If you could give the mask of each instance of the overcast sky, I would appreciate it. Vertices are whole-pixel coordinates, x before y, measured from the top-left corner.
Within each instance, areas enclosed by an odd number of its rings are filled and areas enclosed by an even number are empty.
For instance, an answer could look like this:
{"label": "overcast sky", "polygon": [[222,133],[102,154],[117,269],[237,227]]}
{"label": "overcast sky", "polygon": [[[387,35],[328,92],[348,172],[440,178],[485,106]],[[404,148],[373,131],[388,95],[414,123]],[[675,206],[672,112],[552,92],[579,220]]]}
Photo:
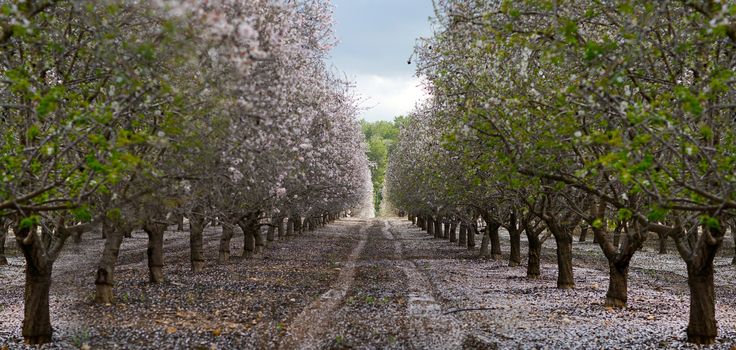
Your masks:
{"label": "overcast sky", "polygon": [[332,63],[337,71],[355,83],[358,94],[363,97],[363,106],[370,109],[364,111],[361,117],[369,121],[382,120],[393,120],[394,116],[407,114],[424,95],[418,79],[414,75],[415,66],[407,64],[417,37],[431,35],[431,27],[428,18],[433,15],[432,0],[333,0],[335,7],[336,35],[340,41],[332,53]]}

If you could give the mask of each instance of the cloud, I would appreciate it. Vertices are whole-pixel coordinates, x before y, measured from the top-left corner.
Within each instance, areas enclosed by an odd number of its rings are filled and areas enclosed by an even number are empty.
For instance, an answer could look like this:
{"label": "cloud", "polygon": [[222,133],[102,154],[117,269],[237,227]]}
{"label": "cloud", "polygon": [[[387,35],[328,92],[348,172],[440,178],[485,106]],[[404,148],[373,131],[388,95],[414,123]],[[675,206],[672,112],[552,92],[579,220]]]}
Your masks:
{"label": "cloud", "polygon": [[361,106],[367,109],[360,115],[365,119],[369,121],[382,120],[393,120],[394,117],[407,114],[413,110],[416,104],[422,100],[427,98],[427,94],[423,87],[420,79],[415,77],[408,78],[397,76],[386,76],[369,74],[355,76],[356,92],[361,101]]}

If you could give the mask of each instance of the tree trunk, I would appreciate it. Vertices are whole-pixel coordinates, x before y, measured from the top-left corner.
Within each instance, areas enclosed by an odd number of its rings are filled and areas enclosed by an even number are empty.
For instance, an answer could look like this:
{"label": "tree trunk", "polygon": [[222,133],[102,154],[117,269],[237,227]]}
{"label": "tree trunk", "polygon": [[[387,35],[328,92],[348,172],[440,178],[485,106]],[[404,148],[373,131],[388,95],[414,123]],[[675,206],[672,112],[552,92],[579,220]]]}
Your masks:
{"label": "tree trunk", "polygon": [[688,284],[690,291],[690,314],[687,329],[688,342],[705,345],[714,343],[717,335],[717,327],[715,315],[714,272],[713,261],[718,250],[722,244],[724,232],[716,228],[705,228],[695,249],[686,261],[688,274]]}
{"label": "tree trunk", "polygon": [[558,267],[558,273],[557,288],[564,289],[571,289],[575,287],[574,283],[572,261],[572,235],[568,232],[561,232],[553,236],[555,236]]}
{"label": "tree trunk", "polygon": [[734,256],[731,263],[732,265],[736,265],[736,231],[735,233],[733,228],[732,227],[731,233],[734,243]]}
{"label": "tree trunk", "polygon": [[243,254],[243,258],[250,258],[254,255],[256,247],[255,244],[255,236],[254,231],[253,224],[250,220],[246,219],[238,224],[243,232],[244,236]]}
{"label": "tree trunk", "polygon": [[623,223],[617,223],[613,233],[613,245],[615,249],[619,249],[619,245],[620,241],[621,233],[623,227]]}
{"label": "tree trunk", "polygon": [[280,240],[283,236],[284,237],[285,232],[284,221],[284,217],[280,216],[279,215],[276,219],[277,236]]}
{"label": "tree trunk", "polygon": [[5,253],[5,244],[7,233],[7,229],[2,225],[0,225],[0,266],[7,265],[8,263]]}
{"label": "tree trunk", "polygon": [[200,272],[204,269],[205,263],[203,248],[203,233],[205,221],[204,216],[197,214],[192,214],[189,216],[190,236],[190,259],[192,271],[195,273]]}
{"label": "tree trunk", "polygon": [[50,320],[49,303],[49,292],[51,284],[51,276],[53,261],[48,260],[42,244],[32,232],[36,227],[30,228],[16,228],[16,239],[19,247],[23,253],[26,261],[25,273],[26,277],[24,296],[24,316],[22,330],[22,334],[27,344],[43,344],[51,341],[53,331]]}
{"label": "tree trunk", "polygon": [[687,330],[688,342],[699,344],[713,344],[717,335],[717,326],[715,316],[715,300],[713,278],[713,267],[711,258],[711,262],[700,268],[691,263],[688,264],[688,284],[690,291],[690,315]]}
{"label": "tree trunk", "polygon": [[499,230],[501,226],[499,222],[492,222],[487,228],[489,236],[491,243],[491,259],[498,260],[502,258],[499,234]]}
{"label": "tree trunk", "polygon": [[527,278],[539,278],[541,275],[540,268],[541,248],[542,244],[541,243],[538,235],[527,230],[528,248],[528,255],[527,274]]}
{"label": "tree trunk", "polygon": [[303,233],[303,225],[301,216],[298,215],[293,217],[294,221],[294,229],[296,233],[301,234]]}
{"label": "tree trunk", "polygon": [[416,226],[417,224],[417,218],[416,216],[412,216],[412,220],[411,218],[412,224]]}
{"label": "tree trunk", "polygon": [[588,226],[580,226],[580,231],[579,242],[585,242],[587,237],[588,230]]}
{"label": "tree trunk", "polygon": [[254,225],[252,230],[254,239],[255,247],[255,254],[259,254],[263,253],[265,245],[264,239],[263,235],[261,231],[261,227],[259,226],[257,220]]}
{"label": "tree trunk", "polygon": [[148,242],[147,253],[149,272],[149,281],[152,283],[164,283],[163,267],[164,263],[163,254],[164,233],[167,225],[159,222],[149,222],[143,227],[148,236]]}
{"label": "tree trunk", "polygon": [[477,226],[474,224],[468,228],[467,233],[467,248],[468,250],[472,250],[475,248],[476,244],[475,240],[475,236],[477,232]]}
{"label": "tree trunk", "polygon": [[276,218],[272,218],[271,221],[271,225],[268,227],[266,237],[266,241],[270,243],[275,241],[276,231],[276,227],[277,221],[276,223]]}
{"label": "tree trunk", "polygon": [[439,218],[434,220],[433,219],[434,225],[434,237],[437,238],[443,238],[442,227],[442,223],[440,219]]}
{"label": "tree trunk", "polygon": [[520,244],[521,231],[515,228],[511,228],[513,229],[508,230],[510,238],[510,244],[509,267],[515,267],[521,265],[521,242]]}
{"label": "tree trunk", "polygon": [[658,234],[659,248],[658,254],[667,254],[667,235],[665,234]]}
{"label": "tree trunk", "polygon": [[184,231],[184,215],[179,215],[177,216],[176,217],[177,231]]}
{"label": "tree trunk", "polygon": [[627,300],[627,282],[629,266],[629,259],[625,259],[625,261],[613,262],[609,261],[609,283],[608,290],[606,294],[605,306],[617,308],[622,308],[626,306]]}
{"label": "tree trunk", "polygon": [[489,247],[490,243],[489,228],[487,225],[486,227],[483,231],[482,230],[483,234],[479,256],[484,259],[487,259],[491,257],[491,253]]}
{"label": "tree trunk", "polygon": [[294,231],[294,222],[292,217],[288,218],[286,226],[287,226],[286,235],[289,236],[293,235]]}
{"label": "tree trunk", "polygon": [[460,224],[458,241],[458,245],[464,248],[467,244],[467,228],[464,224]]}
{"label": "tree trunk", "polygon": [[222,231],[220,241],[218,259],[219,263],[228,263],[231,255],[230,250],[230,241],[233,236],[234,232],[234,226],[230,223],[225,222],[222,226]]}
{"label": "tree trunk", "polygon": [[447,224],[449,225],[448,236],[449,234],[449,241],[454,243],[455,242],[457,241],[456,228],[457,224],[456,223]]}
{"label": "tree trunk", "polygon": [[450,240],[449,239],[450,222],[444,221],[442,225],[442,238]]}
{"label": "tree trunk", "polygon": [[434,235],[434,221],[432,217],[430,216],[428,216],[426,222],[427,220],[426,230],[429,235]]}
{"label": "tree trunk", "polygon": [[114,270],[121,244],[126,233],[132,231],[131,229],[113,226],[112,224],[106,224],[105,227],[111,229],[102,231],[106,231],[106,240],[101,259],[99,263],[95,281],[96,291],[95,302],[102,304],[108,304],[114,301],[112,288],[114,284]]}

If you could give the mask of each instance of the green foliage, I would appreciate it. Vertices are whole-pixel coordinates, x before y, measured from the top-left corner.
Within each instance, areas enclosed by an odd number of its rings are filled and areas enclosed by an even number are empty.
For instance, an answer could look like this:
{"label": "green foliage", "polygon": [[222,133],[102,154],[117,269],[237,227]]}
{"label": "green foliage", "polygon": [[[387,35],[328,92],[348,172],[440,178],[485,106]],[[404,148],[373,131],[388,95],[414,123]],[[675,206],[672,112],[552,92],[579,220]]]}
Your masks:
{"label": "green foliage", "polygon": [[382,189],[388,161],[389,156],[395,147],[399,132],[399,127],[405,122],[405,117],[400,116],[395,118],[393,122],[389,121],[379,121],[373,122],[361,121],[361,127],[367,143],[367,153],[369,161],[372,163],[371,171],[374,193],[374,205],[377,213],[380,209],[382,198],[381,188]]}

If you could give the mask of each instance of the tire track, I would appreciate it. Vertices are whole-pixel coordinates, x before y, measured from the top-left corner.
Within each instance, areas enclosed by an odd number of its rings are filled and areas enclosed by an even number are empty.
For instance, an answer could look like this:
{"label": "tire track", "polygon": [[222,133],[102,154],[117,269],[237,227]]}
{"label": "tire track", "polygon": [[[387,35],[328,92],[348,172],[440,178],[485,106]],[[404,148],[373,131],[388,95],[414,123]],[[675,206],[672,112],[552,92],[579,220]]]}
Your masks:
{"label": "tire track", "polygon": [[440,303],[434,298],[435,290],[434,285],[413,260],[409,260],[404,257],[403,240],[400,234],[398,238],[393,235],[391,231],[395,229],[389,220],[384,220],[383,232],[386,237],[395,240],[394,247],[394,254],[398,262],[398,268],[402,270],[406,278],[407,296],[406,319],[411,331],[414,348],[431,348],[454,349],[462,348],[467,337],[460,321],[451,314],[445,314]]}
{"label": "tire track", "polygon": [[289,323],[289,329],[278,349],[318,349],[333,320],[332,316],[343,301],[348,291],[353,284],[355,276],[356,262],[364,250],[367,240],[367,231],[370,226],[368,221],[355,221],[360,226],[358,231],[359,241],[348,257],[336,281],[330,289],[309,305]]}

